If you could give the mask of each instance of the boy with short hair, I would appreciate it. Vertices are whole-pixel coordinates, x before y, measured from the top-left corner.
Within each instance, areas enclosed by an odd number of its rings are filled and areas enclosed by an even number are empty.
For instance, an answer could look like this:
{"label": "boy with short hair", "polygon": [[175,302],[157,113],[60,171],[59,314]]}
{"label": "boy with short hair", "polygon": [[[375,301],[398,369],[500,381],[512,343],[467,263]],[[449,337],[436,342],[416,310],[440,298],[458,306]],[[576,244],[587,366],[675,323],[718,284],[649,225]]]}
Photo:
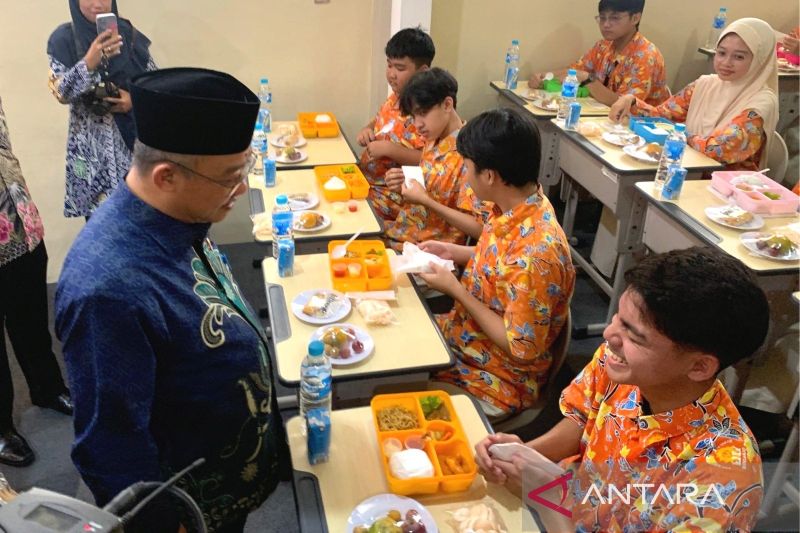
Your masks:
{"label": "boy with short hair", "polygon": [[[663,57],[657,47],[639,33],[639,25],[646,0],[601,0],[598,5],[598,13],[596,17],[602,37],[583,57],[569,67],[576,69],[581,86],[587,86],[592,97],[609,106],[622,94],[632,94],[652,105],[660,104],[669,97],[666,82],[666,72]],[[529,81],[529,87],[540,88],[544,73],[533,73]],[[567,68],[553,73],[557,79],[563,79],[566,75]]]}
{"label": "boy with short hair", "polygon": [[456,365],[451,369],[438,373],[435,378],[464,389],[477,398],[488,415],[496,420],[531,406],[536,400],[552,361],[550,348],[566,321],[575,280],[568,242],[549,201],[543,194],[537,179],[540,155],[540,139],[535,124],[514,109],[503,108],[483,113],[465,125],[458,136],[457,147],[465,162],[467,179],[476,197],[492,206],[476,247],[431,241],[422,243],[422,249],[466,267],[460,280],[444,268],[432,265],[433,274],[419,274],[430,287],[455,299],[455,307],[437,320],[448,345],[456,356]]}
{"label": "boy with short hair", "polygon": [[[571,511],[571,520],[532,501],[548,531],[750,531],[755,524],[763,494],[761,462],[755,439],[717,376],[720,371],[752,355],[764,341],[769,323],[769,306],[751,271],[736,259],[720,251],[697,247],[648,257],[624,275],[628,286],[620,299],[618,312],[604,331],[605,342],[588,365],[562,392],[560,404],[565,418],[544,435],[526,444],[551,461],[564,461],[572,478],[561,477],[572,500],[560,504]],[[521,493],[523,479],[527,490],[552,482],[555,476],[543,474],[547,460],[525,461],[521,456],[508,463],[490,455],[487,448],[496,442],[522,442],[515,435],[490,435],[476,446],[477,461],[487,479]],[[627,493],[634,497],[624,502]]]}
{"label": "boy with short hair", "polygon": [[435,48],[431,37],[419,28],[406,28],[396,33],[388,42],[385,48],[387,58],[386,79],[392,89],[392,93],[380,108],[372,121],[360,131],[357,140],[360,145],[365,147],[360,159],[359,167],[370,184],[369,201],[376,213],[385,220],[394,220],[399,210],[401,199],[400,194],[388,189],[385,182],[385,174],[388,169],[406,165],[415,165],[419,163],[424,140],[417,132],[410,117],[404,115],[399,109],[399,95],[409,79],[417,72],[428,69],[435,55]]}
{"label": "boy with short hair", "polygon": [[[397,251],[402,251],[403,242],[419,243],[428,240],[439,240],[452,243],[463,244],[466,240],[466,234],[479,236],[481,226],[479,205],[468,190],[463,159],[456,149],[456,140],[463,123],[456,110],[458,83],[446,70],[435,67],[414,75],[403,90],[400,100],[401,111],[412,117],[417,131],[426,141],[420,160],[425,185],[422,194],[427,200],[404,201],[395,220],[385,223],[385,235],[387,244]],[[390,169],[386,175],[386,183],[391,190],[405,193],[402,169]]]}

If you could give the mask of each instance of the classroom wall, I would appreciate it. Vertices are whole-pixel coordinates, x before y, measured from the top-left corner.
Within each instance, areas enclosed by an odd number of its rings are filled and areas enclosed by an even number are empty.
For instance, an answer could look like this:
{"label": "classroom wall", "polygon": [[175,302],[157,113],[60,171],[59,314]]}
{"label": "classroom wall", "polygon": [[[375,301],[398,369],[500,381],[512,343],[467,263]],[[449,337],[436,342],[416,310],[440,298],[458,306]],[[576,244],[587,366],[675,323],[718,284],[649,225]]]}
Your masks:
{"label": "classroom wall", "polygon": [[[597,13],[597,1],[509,0],[490,2],[483,0],[433,0],[431,31],[437,48],[435,64],[451,71],[459,81],[459,111],[464,119],[496,105],[496,93],[488,87],[489,81],[502,79],[504,53],[512,38],[520,39],[521,54],[520,79],[525,81],[531,72],[564,67],[588,50],[600,36],[594,17]],[[779,30],[786,32],[799,24],[798,3],[794,0],[727,0],[720,2],[689,0],[647,0],[640,30],[659,47],[665,59],[669,86],[674,92],[706,72],[709,66],[705,57],[696,52],[698,46],[705,44],[713,17],[721,4],[728,7],[729,21],[745,17],[761,17]]]}
{"label": "classroom wall", "polygon": [[[378,104],[371,101],[372,55],[373,2],[378,2],[386,13],[389,0],[333,0],[326,4],[316,4],[311,0],[118,0],[120,15],[130,20],[153,41],[151,52],[160,66],[200,66],[229,72],[255,89],[262,74],[270,77],[274,100],[273,114],[276,119],[291,119],[298,110],[330,110],[335,112],[349,137],[365,124]],[[48,279],[56,282],[64,256],[85,222],[63,217],[64,165],[68,108],[57,103],[48,90],[46,45],[49,35],[57,25],[69,19],[68,0],[41,0],[26,2],[23,10],[18,2],[0,0],[3,15],[0,19],[0,93],[7,116],[14,150],[19,159],[33,197],[43,217],[50,260]],[[382,81],[385,61],[381,59],[378,75]]]}

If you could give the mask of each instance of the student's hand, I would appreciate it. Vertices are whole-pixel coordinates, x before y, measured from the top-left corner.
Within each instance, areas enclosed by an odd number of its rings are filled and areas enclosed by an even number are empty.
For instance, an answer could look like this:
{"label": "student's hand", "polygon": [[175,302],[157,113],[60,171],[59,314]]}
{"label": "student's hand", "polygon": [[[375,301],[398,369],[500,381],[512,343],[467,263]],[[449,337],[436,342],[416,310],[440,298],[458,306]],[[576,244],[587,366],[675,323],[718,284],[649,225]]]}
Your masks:
{"label": "student's hand", "polygon": [[787,36],[782,40],[782,44],[786,50],[793,55],[800,55],[800,40],[795,36]]}
{"label": "student's hand", "polygon": [[370,159],[375,159],[388,156],[392,147],[394,143],[390,141],[386,140],[373,140],[367,144],[366,149]]}
{"label": "student's hand", "polygon": [[91,44],[84,57],[85,62],[89,71],[93,71],[97,69],[100,64],[103,54],[109,59],[120,54],[122,45],[122,38],[118,33],[115,37],[111,30],[106,30],[100,34]]}
{"label": "student's hand", "polygon": [[120,98],[107,97],[103,100],[113,105],[110,109],[110,113],[128,113],[132,108],[132,103],[130,93],[119,88]]}
{"label": "student's hand", "polygon": [[428,263],[433,273],[422,273],[418,274],[426,283],[432,289],[437,290],[452,297],[461,287],[459,280],[451,271],[444,267],[433,263]]}
{"label": "student's hand", "polygon": [[530,88],[537,89],[541,88],[542,83],[544,78],[543,74],[533,72],[528,81],[528,85]]}
{"label": "student's hand", "polygon": [[367,126],[362,129],[359,133],[357,137],[357,141],[360,145],[365,147],[371,142],[375,140],[375,136],[374,134],[373,127]]}
{"label": "student's hand", "polygon": [[433,240],[429,240],[423,242],[418,245],[420,249],[428,253],[435,255],[440,258],[446,260],[453,260],[454,258],[451,249],[451,243],[447,243]]}
{"label": "student's hand", "polygon": [[385,181],[388,188],[392,191],[397,192],[401,192],[402,188],[405,178],[402,169],[398,168],[393,168],[388,170],[385,175]]}
{"label": "student's hand", "polygon": [[[486,480],[493,483],[502,484],[506,483],[507,477],[503,470],[496,464],[500,460],[492,459],[488,451],[489,446],[498,443],[509,443],[511,442],[522,443],[521,439],[516,435],[511,434],[497,433],[488,436],[475,445],[476,461],[480,472]],[[431,243],[436,241],[427,241]]]}
{"label": "student's hand", "polygon": [[422,205],[426,205],[427,201],[430,198],[425,190],[419,182],[415,181],[411,181],[411,186],[407,187],[403,183],[401,190],[404,200],[409,203]]}
{"label": "student's hand", "polygon": [[615,103],[610,107],[609,118],[612,122],[618,123],[620,122],[631,114],[631,107],[635,101],[635,97],[629,94],[628,95],[624,95],[618,98]]}

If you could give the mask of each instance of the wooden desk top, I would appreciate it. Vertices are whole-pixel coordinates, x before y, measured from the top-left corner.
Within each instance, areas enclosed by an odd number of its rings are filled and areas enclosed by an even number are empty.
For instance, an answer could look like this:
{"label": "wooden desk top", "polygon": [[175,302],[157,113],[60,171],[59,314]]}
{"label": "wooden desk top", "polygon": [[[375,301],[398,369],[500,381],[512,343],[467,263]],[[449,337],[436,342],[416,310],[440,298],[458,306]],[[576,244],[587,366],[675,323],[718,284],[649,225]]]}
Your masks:
{"label": "wooden desk top", "polygon": [[[365,329],[375,341],[375,352],[362,362],[346,367],[334,367],[333,380],[351,379],[430,371],[451,366],[454,360],[424,301],[413,285],[408,275],[401,275],[394,284],[398,300],[389,303],[399,323],[387,326],[368,326],[354,306],[350,314],[342,320]],[[307,324],[296,318],[289,308],[293,299],[302,292],[316,288],[332,289],[327,253],[296,256],[294,264],[294,277],[280,278],[277,273],[277,262],[270,256],[261,263],[265,284],[282,285],[292,335],[285,340],[277,341],[275,346],[278,376],[282,381],[292,384],[299,383],[301,363],[306,354],[310,337],[320,326]]]}
{"label": "wooden desk top", "polygon": [[[362,501],[370,497],[389,491],[381,464],[380,453],[369,406],[359,408],[333,411],[331,416],[332,438],[329,463],[311,466],[308,462],[306,440],[301,432],[303,423],[299,417],[291,418],[286,425],[293,466],[296,471],[307,472],[316,476],[327,522],[328,531],[350,533],[346,528],[347,521],[353,509]],[[501,515],[509,531],[516,533],[521,531],[522,513],[528,513],[522,506],[520,498],[500,486],[487,484],[479,474],[468,491],[459,493],[413,497],[421,503],[431,512],[441,533],[449,531],[447,511],[465,504],[474,504],[486,497],[493,499],[492,504]],[[451,399],[470,443],[473,446],[490,432],[476,406],[467,395],[453,395]],[[297,505],[313,505],[313,501],[303,501]],[[529,527],[528,532],[538,531]],[[534,522],[528,517],[529,524]]]}
{"label": "wooden desk top", "polygon": [[[317,181],[313,169],[303,169],[299,170],[279,170],[276,174],[276,187],[265,188],[263,175],[249,175],[249,184],[251,188],[261,190],[265,211],[269,214],[275,204],[275,197],[280,194],[289,194],[303,192],[313,192],[319,199],[319,205],[312,209],[331,217],[332,224],[322,231],[311,233],[294,232],[295,240],[302,241],[338,240],[343,237],[347,238],[355,233],[359,228],[363,228],[363,235],[380,235],[383,231],[383,226],[370,207],[366,199],[362,200],[356,200],[358,207],[357,212],[350,212],[345,208],[344,213],[335,213],[331,202],[327,201],[317,186]],[[271,236],[263,238],[257,236],[256,241],[271,242]]]}
{"label": "wooden desk top", "polygon": [[[707,218],[704,212],[706,207],[723,205],[727,203],[710,191],[711,182],[707,180],[685,181],[679,199],[674,202],[657,199],[653,193],[653,182],[640,182],[635,185],[655,207],[659,207],[664,203],[670,203],[676,205],[698,223],[721,238],[720,242],[707,241],[706,243],[714,246],[739,259],[750,268],[759,273],[768,274],[796,270],[800,262],[790,262],[773,260],[754,255],[742,245],[739,238],[743,231],[723,226],[714,222]],[[795,222],[800,221],[800,216],[793,216],[764,218],[765,226],[757,231],[766,231]],[[680,224],[690,231],[691,227]]]}
{"label": "wooden desk top", "polygon": [[[357,163],[356,157],[342,133],[340,123],[340,132],[337,137],[327,138],[307,138],[307,144],[297,149],[307,153],[309,158],[304,161],[291,164],[277,163],[277,169],[291,170],[307,168],[323,165]],[[274,121],[272,125],[272,131],[276,133],[281,125],[292,124],[299,130],[298,121]],[[271,155],[275,155],[275,147],[270,144],[269,148]]]}
{"label": "wooden desk top", "polygon": [[[521,81],[515,90],[510,91],[521,99],[518,103],[537,118],[552,118],[557,115],[557,111],[545,110],[532,105],[529,95],[531,90],[527,85],[527,81]],[[585,98],[578,98],[577,100],[581,105],[581,116],[607,116],[611,108],[590,97]],[[490,85],[498,91],[507,91],[506,86],[504,82],[500,81],[493,81]]]}
{"label": "wooden desk top", "polygon": [[[562,123],[552,119],[553,124],[561,130],[562,134],[576,142],[580,146],[613,170],[622,173],[637,173],[646,174],[657,169],[658,164],[640,161],[624,153],[622,148],[606,142],[600,136],[594,137],[585,137],[576,132],[564,130]],[[710,170],[722,169],[723,165],[688,146],[687,145],[681,165],[689,171]],[[609,119],[602,117],[581,118],[582,122],[591,122],[603,123]]]}

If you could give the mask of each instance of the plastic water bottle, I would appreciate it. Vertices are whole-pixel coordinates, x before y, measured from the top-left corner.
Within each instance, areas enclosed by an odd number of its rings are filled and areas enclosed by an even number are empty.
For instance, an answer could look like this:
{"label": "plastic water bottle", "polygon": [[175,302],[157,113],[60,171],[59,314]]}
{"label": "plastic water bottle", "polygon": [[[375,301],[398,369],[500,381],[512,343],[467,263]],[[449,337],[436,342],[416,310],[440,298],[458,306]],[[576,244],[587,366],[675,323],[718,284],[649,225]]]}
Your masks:
{"label": "plastic water bottle", "polygon": [[260,103],[256,126],[261,125],[264,133],[271,133],[271,114],[270,107],[272,103],[272,94],[269,86],[269,82],[267,78],[262,78],[260,81],[260,86],[258,96]]}
{"label": "plastic water bottle", "polygon": [[714,17],[709,34],[708,40],[706,44],[706,48],[715,48],[722,31],[726,25],[727,17],[727,8],[723,7],[720,7],[718,14]]}
{"label": "plastic water bottle", "polygon": [[256,163],[253,169],[253,174],[260,175],[264,173],[264,167],[267,156],[268,148],[268,140],[262,126],[257,122],[255,127],[251,145],[253,151],[256,155],[257,159]]}
{"label": "plastic water bottle", "polygon": [[655,178],[654,191],[660,193],[667,178],[668,172],[670,165],[676,165],[680,167],[686,146],[685,125],[680,123],[674,125],[674,128],[665,141]]}
{"label": "plastic water bottle", "polygon": [[579,83],[577,77],[577,73],[575,69],[569,69],[565,78],[562,83],[561,97],[556,119],[564,122],[569,112],[571,104],[576,101]]}
{"label": "plastic water bottle", "polygon": [[513,39],[510,47],[507,49],[505,61],[505,68],[504,81],[507,89],[514,90],[517,88],[520,55],[519,42],[517,39]]}
{"label": "plastic water bottle", "polygon": [[263,160],[265,186],[269,188],[276,186],[276,161],[273,157],[266,156]]}
{"label": "plastic water bottle", "polygon": [[662,188],[660,196],[662,200],[669,200],[674,201],[678,200],[687,174],[687,169],[675,164],[669,166],[667,174],[667,178]]}
{"label": "plastic water bottle", "polygon": [[315,464],[327,461],[329,456],[330,438],[330,415],[332,399],[332,372],[330,360],[324,353],[324,344],[320,341],[313,341],[309,344],[307,354],[301,365],[301,378],[299,394],[299,414],[305,422],[304,426],[306,430],[308,455],[309,463]]}
{"label": "plastic water bottle", "polygon": [[276,202],[272,212],[272,249],[273,257],[278,259],[278,242],[280,237],[290,235],[292,230],[293,215],[289,206],[286,194],[281,194],[276,197]]}

